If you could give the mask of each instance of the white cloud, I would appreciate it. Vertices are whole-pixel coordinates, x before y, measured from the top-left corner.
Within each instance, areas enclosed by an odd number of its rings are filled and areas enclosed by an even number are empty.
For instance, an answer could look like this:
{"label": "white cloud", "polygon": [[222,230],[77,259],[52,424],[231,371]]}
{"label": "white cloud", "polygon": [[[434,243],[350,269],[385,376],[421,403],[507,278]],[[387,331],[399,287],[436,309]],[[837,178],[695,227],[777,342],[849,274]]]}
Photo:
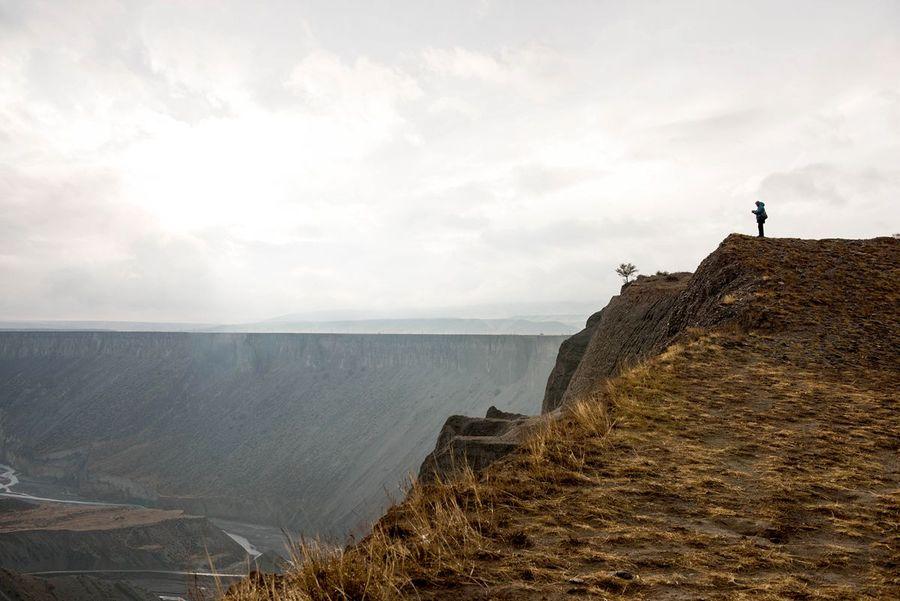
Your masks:
{"label": "white cloud", "polygon": [[285,83],[286,88],[295,94],[303,110],[312,114],[331,117],[343,123],[382,123],[385,128],[393,127],[401,120],[398,104],[419,98],[423,93],[415,80],[401,70],[376,63],[365,57],[359,57],[349,65],[332,53],[318,50],[305,57],[294,67]]}
{"label": "white cloud", "polygon": [[339,11],[330,3],[103,2],[67,3],[4,2],[0,15],[0,318],[241,320],[322,308],[380,309],[593,298],[599,307],[618,286],[611,266],[628,259],[646,270],[692,268],[728,231],[753,231],[752,202],[761,193],[770,209],[769,229],[778,235],[867,236],[899,230],[900,96],[900,9],[893,2],[817,2],[732,4],[708,12],[690,4],[522,3],[396,3],[390,12],[367,4]]}
{"label": "white cloud", "polygon": [[484,53],[458,47],[448,48],[426,48],[422,54],[424,65],[428,71],[439,76],[457,78],[467,84],[482,83],[496,88],[510,98],[515,95],[525,95],[529,100],[542,101],[557,97],[566,92],[572,72],[574,60],[548,47],[530,44],[522,47],[514,48],[504,47],[494,53]]}

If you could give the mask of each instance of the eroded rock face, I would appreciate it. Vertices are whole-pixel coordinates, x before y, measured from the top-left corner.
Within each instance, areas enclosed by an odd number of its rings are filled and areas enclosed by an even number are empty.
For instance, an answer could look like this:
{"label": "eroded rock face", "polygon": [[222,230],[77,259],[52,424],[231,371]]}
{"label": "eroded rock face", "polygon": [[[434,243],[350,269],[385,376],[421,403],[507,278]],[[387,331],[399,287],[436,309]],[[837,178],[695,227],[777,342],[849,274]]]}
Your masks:
{"label": "eroded rock face", "polygon": [[519,444],[523,428],[532,418],[525,415],[503,412],[492,406],[484,418],[480,418],[455,415],[448,418],[439,435],[435,449],[424,461],[419,472],[419,482],[433,482],[437,476],[447,474],[458,468],[466,465],[477,471],[515,450]]}
{"label": "eroded rock face", "polygon": [[563,343],[555,366],[550,376],[542,406],[542,413],[551,412],[566,402],[587,392],[604,379],[614,376],[623,367],[661,349],[669,337],[669,318],[676,299],[685,289],[692,274],[683,272],[665,275],[643,276],[623,287],[620,295],[613,297],[607,306],[588,320],[586,328]]}
{"label": "eroded rock face", "polygon": [[[798,330],[798,335],[813,338],[811,333],[823,323],[845,330],[863,327],[864,322],[849,320],[838,322],[832,314],[819,310],[835,301],[821,288],[821,282],[838,282],[854,277],[844,259],[848,253],[867,253],[884,258],[889,266],[897,245],[895,240],[884,238],[869,240],[826,240],[762,239],[732,233],[700,264],[694,274],[684,273],[639,278],[626,286],[605,308],[589,320],[586,328],[563,343],[546,389],[542,411],[547,413],[589,392],[630,364],[659,352],[692,328],[736,327],[743,330],[774,331],[797,319],[784,308],[796,303],[794,288],[813,300],[813,306],[804,312],[808,323]],[[827,336],[819,336],[809,344],[830,344]],[[865,305],[868,301],[864,298],[853,300],[858,305]],[[883,330],[876,330],[873,335],[883,335]]]}
{"label": "eroded rock face", "polygon": [[581,361],[602,315],[602,310],[591,316],[588,320],[584,329],[566,340],[561,345],[556,363],[548,379],[542,406],[542,413],[546,413],[559,406],[571,380]]}
{"label": "eroded rock face", "polygon": [[[690,272],[654,276],[643,276],[623,287],[620,295],[613,298],[606,307],[588,319],[585,329],[564,341],[560,347],[556,363],[548,380],[542,405],[542,413],[552,412],[568,400],[586,392],[599,381],[615,375],[624,366],[661,349],[669,338],[669,318],[676,299],[684,290],[691,277]],[[528,423],[535,418],[514,414],[504,414],[492,407],[484,419],[457,415],[449,418],[442,429],[434,451],[424,460],[419,473],[419,481],[429,482],[464,465],[479,470],[517,449]]]}

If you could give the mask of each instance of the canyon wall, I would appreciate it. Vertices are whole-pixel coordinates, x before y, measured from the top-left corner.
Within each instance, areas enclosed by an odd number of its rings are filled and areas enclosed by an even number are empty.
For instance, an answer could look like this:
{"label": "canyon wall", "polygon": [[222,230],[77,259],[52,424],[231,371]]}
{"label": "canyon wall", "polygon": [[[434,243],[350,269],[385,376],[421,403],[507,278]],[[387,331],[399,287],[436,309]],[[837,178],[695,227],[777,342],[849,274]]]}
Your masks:
{"label": "canyon wall", "polygon": [[185,509],[193,513],[293,527],[304,532],[340,536],[378,516],[389,499],[385,490],[400,498],[399,483],[420,465],[448,414],[483,413],[491,404],[509,412],[536,413],[562,337],[543,336],[452,336],[62,332],[1,332],[0,337],[0,458],[25,473],[57,479],[76,486],[83,494]]}
{"label": "canyon wall", "polygon": [[548,381],[542,406],[543,413],[552,411],[564,403],[585,394],[605,379],[616,375],[623,367],[659,350],[669,339],[670,314],[678,296],[684,291],[692,274],[683,272],[650,276],[639,276],[637,280],[624,285],[620,294],[612,298],[607,306],[589,318],[584,329],[562,343],[556,363]]}

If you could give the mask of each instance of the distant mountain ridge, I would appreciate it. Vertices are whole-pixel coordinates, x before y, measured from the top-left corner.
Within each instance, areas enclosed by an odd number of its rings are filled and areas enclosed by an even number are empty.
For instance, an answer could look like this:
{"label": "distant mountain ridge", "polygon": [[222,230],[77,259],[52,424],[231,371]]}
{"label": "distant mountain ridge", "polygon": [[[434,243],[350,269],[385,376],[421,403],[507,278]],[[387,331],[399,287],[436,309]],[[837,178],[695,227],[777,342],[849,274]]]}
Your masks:
{"label": "distant mountain ridge", "polygon": [[272,320],[247,324],[238,324],[217,326],[205,329],[205,331],[230,332],[268,332],[374,334],[464,334],[468,335],[489,334],[512,335],[570,335],[579,329],[579,323],[526,318],[488,319],[463,318],[371,319],[328,321],[276,321]]}
{"label": "distant mountain ridge", "polygon": [[216,324],[204,323],[156,322],[97,320],[27,320],[11,321],[0,321],[0,331],[84,331],[159,332],[185,332],[203,330],[214,326]]}
{"label": "distant mountain ridge", "polygon": [[239,332],[286,333],[423,334],[497,334],[520,335],[569,335],[581,329],[585,320],[593,311],[594,303],[568,301],[549,303],[517,303],[424,309],[307,311],[251,321],[199,322],[47,319],[0,320],[0,331],[108,331],[131,332]]}
{"label": "distant mountain ridge", "polygon": [[398,318],[327,320],[296,320],[279,318],[250,323],[218,324],[163,322],[92,321],[0,321],[0,331],[100,331],[123,332],[217,332],[379,334],[432,335],[438,334],[499,335],[569,335],[580,329],[583,318],[579,315],[549,315],[500,318]]}

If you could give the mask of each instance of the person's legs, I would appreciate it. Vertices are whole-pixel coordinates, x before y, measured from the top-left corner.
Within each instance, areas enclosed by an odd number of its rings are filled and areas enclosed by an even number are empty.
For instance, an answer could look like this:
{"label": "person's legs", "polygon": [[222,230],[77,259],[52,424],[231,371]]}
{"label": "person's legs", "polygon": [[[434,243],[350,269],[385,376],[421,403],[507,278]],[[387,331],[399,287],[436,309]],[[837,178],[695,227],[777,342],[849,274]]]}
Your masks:
{"label": "person's legs", "polygon": [[758,237],[764,237],[764,225],[762,221],[758,222]]}

